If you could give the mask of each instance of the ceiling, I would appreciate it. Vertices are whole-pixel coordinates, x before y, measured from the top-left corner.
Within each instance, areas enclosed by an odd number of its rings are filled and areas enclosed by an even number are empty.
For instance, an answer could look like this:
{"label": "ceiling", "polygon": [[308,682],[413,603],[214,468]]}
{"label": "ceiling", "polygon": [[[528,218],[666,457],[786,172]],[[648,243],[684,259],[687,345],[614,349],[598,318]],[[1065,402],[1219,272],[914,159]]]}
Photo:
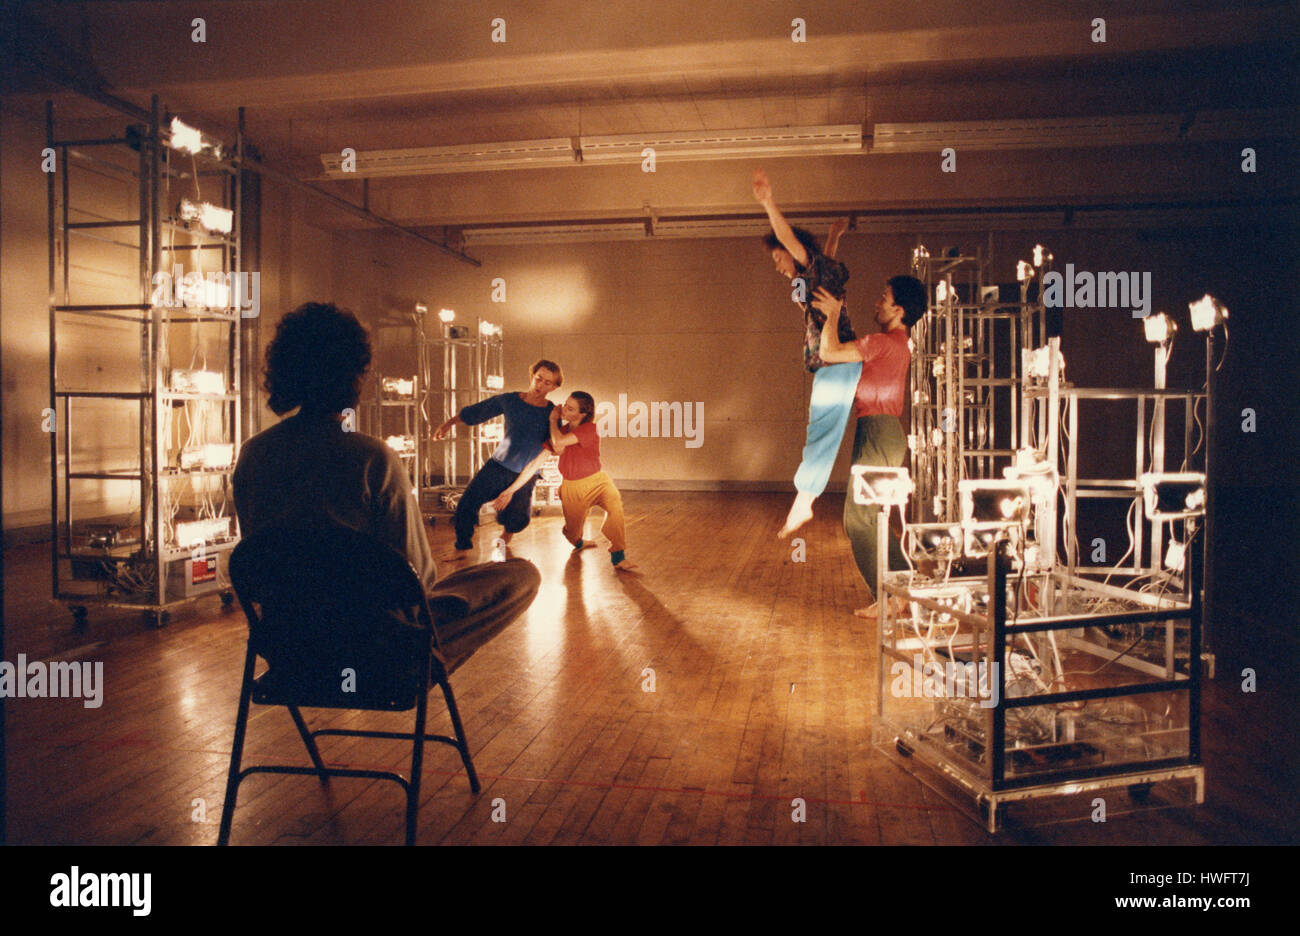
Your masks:
{"label": "ceiling", "polygon": [[[1216,180],[1196,167],[1220,158],[1215,143],[1096,148],[1074,144],[1064,151],[967,153],[952,180],[937,173],[938,154],[872,154],[869,144],[875,124],[1148,114],[1186,115],[1235,109],[1291,115],[1265,132],[1247,121],[1238,136],[1258,145],[1295,135],[1297,4],[1259,0],[1041,2],[1037,0],[979,3],[952,0],[632,2],[378,2],[229,0],[225,2],[30,2],[9,4],[10,66],[4,74],[9,106],[37,116],[44,98],[68,82],[96,87],[144,107],[156,93],[170,111],[218,136],[233,137],[237,107],[245,107],[247,135],[267,161],[409,226],[462,226],[681,215],[753,215],[746,162],[662,164],[653,177],[629,168],[587,166],[377,179],[366,185],[323,181],[321,153],[615,134],[846,124],[861,125],[869,147],[863,154],[771,162],[778,198],[790,208],[809,211],[936,209],[945,205],[1074,205],[1240,198],[1240,178]],[[1255,197],[1293,198],[1295,171],[1255,189]],[[59,112],[69,119],[88,110],[66,97]],[[193,42],[195,17],[202,17],[205,42]],[[807,41],[792,41],[796,15]],[[1104,20],[1105,42],[1094,41],[1098,19]],[[362,223],[338,212],[337,224]]]}

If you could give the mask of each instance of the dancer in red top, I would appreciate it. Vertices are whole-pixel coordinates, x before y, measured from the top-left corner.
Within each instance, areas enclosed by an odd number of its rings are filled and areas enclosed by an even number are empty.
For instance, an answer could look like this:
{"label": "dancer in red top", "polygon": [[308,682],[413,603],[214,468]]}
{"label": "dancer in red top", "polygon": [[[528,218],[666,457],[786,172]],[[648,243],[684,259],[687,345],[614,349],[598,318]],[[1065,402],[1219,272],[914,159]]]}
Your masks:
{"label": "dancer in red top", "polygon": [[[563,479],[559,493],[565,517],[564,534],[577,550],[597,545],[583,539],[586,517],[592,506],[600,506],[607,513],[601,531],[610,541],[611,562],[618,571],[631,571],[636,568],[626,557],[625,521],[621,496],[609,475],[601,468],[598,432],[594,424],[595,404],[591,394],[575,390],[562,405],[551,411],[551,437],[548,446],[560,456],[559,469]],[[521,479],[540,467],[540,457],[520,474]],[[514,493],[508,488],[498,499],[503,508]]]}

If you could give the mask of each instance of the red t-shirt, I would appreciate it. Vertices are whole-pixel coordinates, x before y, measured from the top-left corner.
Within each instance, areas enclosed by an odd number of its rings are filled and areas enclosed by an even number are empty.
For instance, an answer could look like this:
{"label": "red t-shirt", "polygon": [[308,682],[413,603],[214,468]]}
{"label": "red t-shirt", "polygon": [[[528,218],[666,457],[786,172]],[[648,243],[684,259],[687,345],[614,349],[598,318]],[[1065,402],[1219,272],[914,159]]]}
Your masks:
{"label": "red t-shirt", "polygon": [[599,436],[595,424],[590,421],[585,421],[579,425],[570,428],[569,432],[577,436],[578,442],[565,448],[559,458],[559,471],[565,480],[577,480],[588,477],[601,470],[599,447]]}
{"label": "red t-shirt", "polygon": [[872,415],[892,415],[901,419],[905,401],[907,376],[911,355],[907,328],[900,327],[885,333],[870,334],[855,342],[863,357],[863,368],[856,390],[854,418]]}

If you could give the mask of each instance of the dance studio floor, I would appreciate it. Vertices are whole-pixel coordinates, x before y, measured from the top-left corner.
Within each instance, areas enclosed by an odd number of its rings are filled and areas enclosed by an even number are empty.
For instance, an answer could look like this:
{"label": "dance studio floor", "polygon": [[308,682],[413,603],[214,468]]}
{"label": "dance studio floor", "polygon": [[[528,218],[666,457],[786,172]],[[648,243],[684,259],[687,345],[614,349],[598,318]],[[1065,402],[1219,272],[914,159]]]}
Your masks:
{"label": "dance studio floor", "polygon": [[[539,516],[511,547],[540,568],[544,584],[532,609],[453,674],[453,683],[484,791],[473,797],[454,751],[437,744],[427,747],[419,843],[637,843],[644,844],[1277,843],[1298,841],[1288,701],[1274,691],[1243,695],[1235,678],[1209,682],[1203,699],[1206,805],[1014,830],[992,837],[871,746],[875,680],[874,624],[850,615],[864,597],[838,520],[839,496],[827,496],[804,534],[805,562],[774,538],[789,500],[777,494],[683,494],[627,493],[629,552],[641,574],[615,574],[602,547],[573,555],[561,536],[558,509]],[[64,608],[49,603],[48,545],[31,545],[6,552],[6,658],[103,661],[105,684],[102,708],[86,709],[80,699],[8,701],[9,839],[12,843],[212,844],[217,836],[246,632],[242,613],[211,598],[174,613],[169,627],[150,631],[132,613],[92,608],[89,626],[78,633]],[[369,781],[257,776],[243,784],[232,840],[236,844],[380,844],[402,842],[403,797],[394,785]],[[254,708],[247,755],[307,760],[286,711]],[[321,748],[328,762],[402,770],[410,751],[396,742],[326,739]],[[311,725],[405,727],[407,715],[308,711]],[[450,555],[451,533],[443,520],[431,531],[436,557]],[[430,731],[449,731],[449,719],[434,693]],[[496,527],[480,529],[477,546],[486,560]],[[803,798],[806,822],[792,821],[794,798]]]}

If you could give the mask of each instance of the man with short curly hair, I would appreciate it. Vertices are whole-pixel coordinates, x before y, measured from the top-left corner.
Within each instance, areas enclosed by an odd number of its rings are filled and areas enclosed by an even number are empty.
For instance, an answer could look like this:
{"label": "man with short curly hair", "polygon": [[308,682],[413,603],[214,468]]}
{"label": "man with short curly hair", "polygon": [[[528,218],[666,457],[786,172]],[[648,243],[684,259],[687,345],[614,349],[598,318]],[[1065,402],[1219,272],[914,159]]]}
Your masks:
{"label": "man with short curly hair", "polygon": [[410,476],[398,455],[380,440],[348,429],[342,411],[355,407],[372,354],[367,332],[354,315],[328,303],[305,303],[282,319],[266,352],[264,387],[269,395],[268,405],[278,415],[298,411],[244,443],[232,478],[236,510],[244,536],[268,527],[310,527],[320,524],[341,525],[372,536],[407,557],[427,590],[457,595],[471,612],[460,620],[439,622],[439,635],[459,639],[480,624],[500,624],[503,614],[512,617],[529,606],[541,580],[535,568],[523,558],[467,569],[436,583],[437,572]]}

